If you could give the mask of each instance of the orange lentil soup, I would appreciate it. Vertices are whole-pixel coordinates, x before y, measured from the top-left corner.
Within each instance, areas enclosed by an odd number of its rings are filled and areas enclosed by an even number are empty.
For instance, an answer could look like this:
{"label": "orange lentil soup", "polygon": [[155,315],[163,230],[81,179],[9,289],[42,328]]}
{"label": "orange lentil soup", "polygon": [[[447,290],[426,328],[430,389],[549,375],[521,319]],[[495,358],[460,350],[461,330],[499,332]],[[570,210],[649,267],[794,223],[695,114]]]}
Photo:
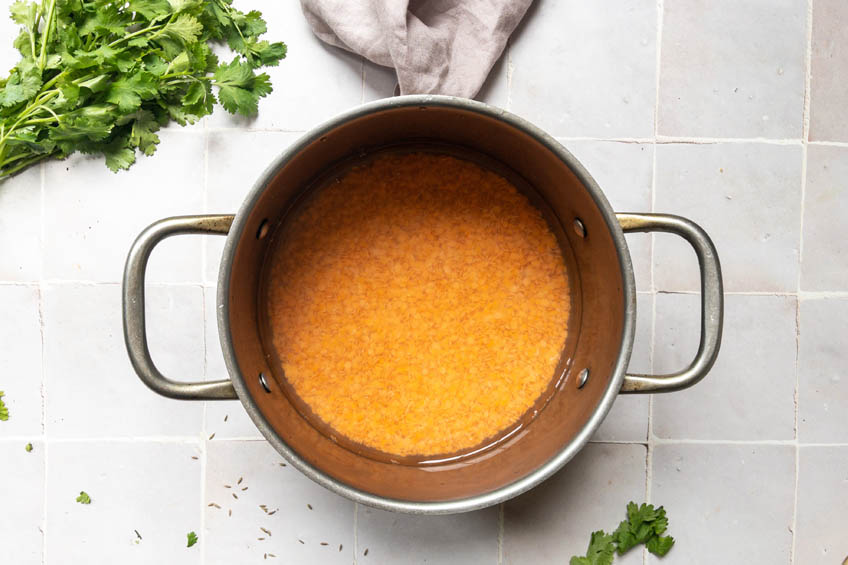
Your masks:
{"label": "orange lentil soup", "polygon": [[569,286],[559,245],[539,211],[504,178],[465,160],[431,153],[386,154],[353,169],[316,193],[290,221],[280,235],[270,258],[267,288],[268,326],[287,381],[301,401],[326,425],[352,442],[399,457],[458,453],[481,445],[510,430],[549,388],[565,342],[569,309]]}

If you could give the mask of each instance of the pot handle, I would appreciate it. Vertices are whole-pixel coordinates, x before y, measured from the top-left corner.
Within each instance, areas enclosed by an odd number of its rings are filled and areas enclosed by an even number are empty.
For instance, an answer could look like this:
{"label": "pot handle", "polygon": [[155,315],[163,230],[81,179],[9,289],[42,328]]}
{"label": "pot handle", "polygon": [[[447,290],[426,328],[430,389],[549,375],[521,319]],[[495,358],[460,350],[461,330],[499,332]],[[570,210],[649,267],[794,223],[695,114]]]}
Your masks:
{"label": "pot handle", "polygon": [[700,344],[694,359],[686,369],[675,373],[657,376],[653,375],[631,374],[625,375],[621,393],[642,393],[669,392],[689,387],[701,380],[712,367],[718,354],[721,339],[723,322],[723,287],[720,264],[716,250],[709,236],[700,226],[685,218],[673,215],[661,214],[646,214],[621,213],[615,214],[624,232],[665,232],[677,235],[688,241],[695,251],[699,263],[701,287],[701,319]]}
{"label": "pot handle", "polygon": [[218,400],[238,398],[230,380],[203,382],[175,382],[164,376],[156,367],[151,357],[147,340],[145,318],[145,273],[150,255],[154,247],[165,238],[181,234],[211,234],[226,235],[234,219],[234,215],[200,215],[172,217],[160,220],[147,227],[137,238],[130,249],[125,266],[122,289],[123,326],[126,347],[133,367],[140,378],[150,389],[165,397],[189,400]]}

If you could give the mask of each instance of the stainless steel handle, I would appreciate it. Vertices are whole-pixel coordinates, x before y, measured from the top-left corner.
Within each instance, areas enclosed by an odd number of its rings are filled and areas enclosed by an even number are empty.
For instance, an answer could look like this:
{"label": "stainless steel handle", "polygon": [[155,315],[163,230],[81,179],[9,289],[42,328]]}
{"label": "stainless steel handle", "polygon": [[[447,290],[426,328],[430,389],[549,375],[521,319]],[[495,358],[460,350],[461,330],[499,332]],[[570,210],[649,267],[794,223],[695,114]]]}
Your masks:
{"label": "stainless steel handle", "polygon": [[210,234],[227,235],[234,218],[232,215],[204,215],[166,218],[150,225],[140,234],[133,244],[128,255],[124,272],[122,294],[124,336],[128,353],[133,367],[142,381],[152,390],[165,397],[189,400],[221,400],[238,398],[230,380],[205,382],[175,382],[164,376],[156,367],[151,357],[147,341],[145,317],[145,273],[151,252],[158,243],[168,237],[181,234]]}
{"label": "stainless steel handle", "polygon": [[694,359],[687,368],[679,372],[663,375],[626,374],[621,390],[622,393],[646,393],[675,391],[694,385],[702,379],[713,365],[719,352],[723,322],[723,287],[720,264],[715,247],[707,234],[700,226],[685,218],[673,215],[620,213],[616,215],[624,232],[665,232],[675,234],[687,240],[695,251],[700,269],[701,291],[701,319],[700,344]]}

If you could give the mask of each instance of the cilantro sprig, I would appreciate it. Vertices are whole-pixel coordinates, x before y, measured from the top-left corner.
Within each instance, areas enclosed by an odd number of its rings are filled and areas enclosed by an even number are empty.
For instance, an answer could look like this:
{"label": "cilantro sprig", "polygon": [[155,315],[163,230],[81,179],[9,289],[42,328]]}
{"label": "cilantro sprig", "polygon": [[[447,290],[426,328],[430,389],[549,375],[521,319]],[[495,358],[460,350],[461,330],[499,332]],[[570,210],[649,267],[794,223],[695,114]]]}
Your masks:
{"label": "cilantro sprig", "polygon": [[[186,126],[211,113],[217,99],[228,112],[251,116],[257,114],[258,100],[272,91],[268,75],[259,69],[277,65],[286,54],[286,44],[260,39],[267,27],[259,11],[242,12],[234,8],[231,0],[18,0],[11,6],[11,18],[22,28],[14,43],[22,58],[5,79],[0,79],[0,180],[47,158],[64,158],[75,152],[104,155],[108,167],[114,171],[127,168],[135,161],[137,150],[147,155],[153,154],[159,141],[157,131],[170,120]],[[225,42],[236,55],[230,62],[219,63],[211,44]]]}
{"label": "cilantro sprig", "polygon": [[198,539],[198,537],[194,531],[191,531],[187,533],[187,547],[191,547],[197,543]]}
{"label": "cilantro sprig", "polygon": [[91,499],[89,495],[84,491],[80,491],[80,492],[79,496],[75,499],[78,503],[82,504],[87,505],[91,504]]}
{"label": "cilantro sprig", "polygon": [[615,552],[620,556],[638,545],[645,544],[649,552],[661,557],[665,556],[674,544],[673,537],[663,535],[669,527],[665,509],[661,506],[656,508],[652,505],[644,503],[640,506],[631,501],[627,506],[627,519],[623,520],[612,534],[606,534],[603,530],[596,531],[591,534],[590,542],[585,556],[573,556],[570,561],[570,565],[612,565]]}
{"label": "cilantro sprig", "polygon": [[4,395],[5,395],[3,391],[0,391],[0,421],[7,421],[9,418],[9,412],[7,407],[2,399]]}

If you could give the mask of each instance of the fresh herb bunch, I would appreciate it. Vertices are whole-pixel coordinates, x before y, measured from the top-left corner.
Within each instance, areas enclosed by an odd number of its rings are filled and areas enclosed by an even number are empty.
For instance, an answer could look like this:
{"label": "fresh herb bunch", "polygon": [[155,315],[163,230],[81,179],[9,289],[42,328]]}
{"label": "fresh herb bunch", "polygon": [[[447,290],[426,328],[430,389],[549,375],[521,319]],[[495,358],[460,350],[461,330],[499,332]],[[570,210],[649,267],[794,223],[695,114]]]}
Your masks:
{"label": "fresh herb bunch", "polygon": [[622,521],[612,534],[606,534],[602,529],[591,534],[590,542],[585,556],[573,556],[570,561],[570,565],[612,565],[615,552],[621,555],[638,545],[645,544],[649,552],[661,557],[665,556],[674,544],[674,539],[670,536],[663,536],[668,527],[668,521],[665,509],[661,506],[655,509],[653,505],[644,503],[640,506],[631,501],[627,506],[627,519]]}
{"label": "fresh herb bunch", "polygon": [[[217,99],[228,112],[255,116],[259,99],[272,91],[268,75],[256,71],[265,66],[276,66],[286,53],[286,45],[259,39],[267,29],[259,11],[244,13],[233,8],[230,0],[44,0],[37,2],[19,0],[11,6],[12,19],[23,27],[14,44],[23,57],[5,80],[0,78],[0,180],[47,158],[64,158],[73,153],[103,154],[110,170],[127,169],[136,159],[136,149],[147,155],[153,154],[159,141],[157,130],[171,119],[183,126],[211,113],[216,99],[212,87],[217,87]],[[232,62],[220,64],[209,43],[225,41],[236,54]]]}

